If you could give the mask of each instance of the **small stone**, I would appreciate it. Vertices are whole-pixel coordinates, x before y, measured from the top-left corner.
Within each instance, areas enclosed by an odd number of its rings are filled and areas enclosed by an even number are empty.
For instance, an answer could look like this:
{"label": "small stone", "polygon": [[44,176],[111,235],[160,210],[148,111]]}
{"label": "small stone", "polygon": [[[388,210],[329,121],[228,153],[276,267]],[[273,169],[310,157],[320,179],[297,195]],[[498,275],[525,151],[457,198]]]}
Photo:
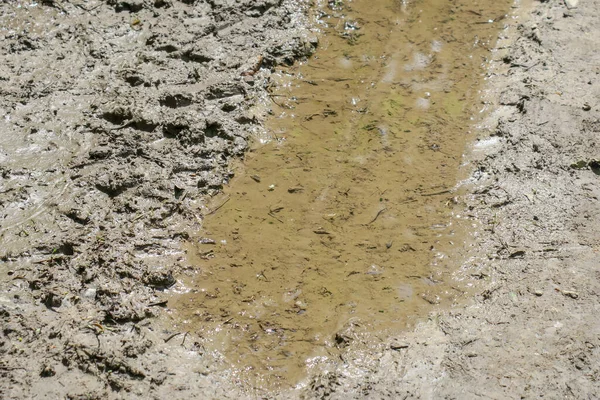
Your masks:
{"label": "small stone", "polygon": [[307,306],[308,305],[304,302],[300,300],[299,300],[295,302],[295,306],[299,308],[299,309],[306,310]]}
{"label": "small stone", "polygon": [[95,300],[97,292],[98,291],[94,288],[89,288],[83,293],[83,297],[90,300]]}
{"label": "small stone", "polygon": [[579,1],[580,0],[564,0],[565,4],[568,9],[572,9],[577,8]]}
{"label": "small stone", "polygon": [[55,370],[52,366],[48,365],[44,365],[41,370],[40,375],[42,377],[51,377],[55,375],[56,374]]}
{"label": "small stone", "polygon": [[390,345],[390,349],[398,351],[398,350],[405,349],[409,347],[409,344],[399,341],[393,341]]}

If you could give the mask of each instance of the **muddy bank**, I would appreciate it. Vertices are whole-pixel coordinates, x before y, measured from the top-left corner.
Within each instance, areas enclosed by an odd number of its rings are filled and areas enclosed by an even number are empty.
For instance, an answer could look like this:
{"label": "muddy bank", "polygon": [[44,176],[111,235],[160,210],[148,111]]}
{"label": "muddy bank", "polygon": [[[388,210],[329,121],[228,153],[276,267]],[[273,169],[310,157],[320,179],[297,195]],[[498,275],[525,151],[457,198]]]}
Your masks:
{"label": "muddy bank", "polygon": [[568,8],[564,1],[555,0],[521,6],[523,22],[508,29],[491,64],[486,105],[492,111],[467,159],[473,171],[471,179],[465,182],[471,193],[461,198],[466,214],[479,226],[470,253],[472,261],[459,274],[478,288],[478,294],[466,308],[456,308],[449,312],[434,313],[413,332],[400,335],[376,356],[377,362],[368,364],[357,357],[346,365],[315,380],[310,398],[572,398],[598,398],[600,365],[599,287],[600,239],[598,232],[600,204],[598,157],[600,75],[598,49],[600,1],[581,1],[576,8]]}
{"label": "muddy bank", "polygon": [[[168,360],[186,356],[183,349],[161,353],[172,332],[157,331],[146,318],[156,315],[164,304],[161,292],[174,284],[182,255],[179,242],[196,229],[205,197],[219,190],[232,177],[228,162],[246,151],[249,138],[259,127],[264,113],[254,107],[264,95],[272,67],[308,56],[316,46],[315,40],[303,36],[303,3],[288,1],[152,1],[133,0],[127,1],[80,1],[4,2],[0,7],[0,106],[2,137],[0,145],[1,263],[0,267],[2,335],[1,392],[3,398],[27,398],[39,395],[55,398],[149,397],[185,384],[195,391],[208,380],[199,372],[173,372],[182,362]],[[173,374],[182,376],[182,381],[172,380]]]}

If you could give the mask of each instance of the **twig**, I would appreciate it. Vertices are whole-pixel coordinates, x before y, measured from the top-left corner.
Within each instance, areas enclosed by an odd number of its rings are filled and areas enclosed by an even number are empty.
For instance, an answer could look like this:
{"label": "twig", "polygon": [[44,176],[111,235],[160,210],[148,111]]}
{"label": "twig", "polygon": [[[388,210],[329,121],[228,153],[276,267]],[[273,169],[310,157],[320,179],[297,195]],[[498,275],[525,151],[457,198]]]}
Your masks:
{"label": "twig", "polygon": [[278,96],[279,97],[284,97],[281,95],[268,94],[268,96],[271,100],[273,103],[282,108],[291,109],[293,108],[288,105],[285,105],[280,103],[276,101],[275,101],[274,97]]}
{"label": "twig", "polygon": [[386,208],[382,208],[384,209],[379,210],[375,217],[369,222],[366,224],[364,225],[369,225],[376,221],[381,214],[388,209]]}
{"label": "twig", "polygon": [[269,212],[268,215],[273,218],[280,222],[281,223],[285,223],[280,219],[276,217],[276,216],[271,213],[273,212]]}
{"label": "twig", "polygon": [[164,340],[165,343],[168,343],[170,340],[179,335],[183,333],[179,332],[177,333],[175,333],[171,335],[165,339]]}
{"label": "twig", "polygon": [[417,201],[417,199],[411,198],[404,200],[398,203],[399,204],[405,204],[412,203]]}
{"label": "twig", "polygon": [[442,191],[431,193],[420,194],[422,195],[420,196],[434,196],[444,194],[450,193],[452,191],[449,189],[447,189]]}
{"label": "twig", "polygon": [[168,303],[168,301],[166,299],[165,301],[161,301],[153,303],[148,304],[148,307],[158,306],[163,307],[167,305]]}
{"label": "twig", "polygon": [[70,3],[77,7],[89,13],[90,12],[102,6],[102,3],[99,4],[89,9],[78,3]]}
{"label": "twig", "polygon": [[208,213],[207,215],[211,215],[215,213],[225,205],[230,199],[230,197],[229,196],[226,200],[213,210]]}
{"label": "twig", "polygon": [[519,67],[524,68],[524,71],[527,71],[541,63],[541,61],[538,61],[529,66],[521,64],[513,63],[510,66],[514,68],[515,67]]}

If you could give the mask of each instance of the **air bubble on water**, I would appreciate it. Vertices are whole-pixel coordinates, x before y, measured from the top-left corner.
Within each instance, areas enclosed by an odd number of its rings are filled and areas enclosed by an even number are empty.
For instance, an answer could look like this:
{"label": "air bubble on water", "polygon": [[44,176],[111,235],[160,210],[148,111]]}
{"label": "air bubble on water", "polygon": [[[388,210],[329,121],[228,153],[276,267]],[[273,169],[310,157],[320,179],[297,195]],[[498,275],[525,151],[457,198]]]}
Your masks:
{"label": "air bubble on water", "polygon": [[366,273],[366,274],[371,275],[379,275],[383,274],[384,270],[384,268],[375,264],[372,264],[368,269]]}

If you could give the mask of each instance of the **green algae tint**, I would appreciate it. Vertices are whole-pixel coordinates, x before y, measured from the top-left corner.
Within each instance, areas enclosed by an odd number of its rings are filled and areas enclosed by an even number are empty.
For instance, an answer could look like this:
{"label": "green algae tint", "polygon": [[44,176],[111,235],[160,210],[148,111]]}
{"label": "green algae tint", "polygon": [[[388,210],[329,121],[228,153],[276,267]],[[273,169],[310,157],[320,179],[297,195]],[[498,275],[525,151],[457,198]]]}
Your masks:
{"label": "green algae tint", "polygon": [[[170,299],[174,321],[181,331],[193,331],[203,338],[203,347],[223,355],[237,381],[256,388],[282,389],[299,383],[310,369],[322,368],[344,359],[344,349],[358,338],[367,346],[374,345],[431,311],[434,304],[448,304],[461,290],[450,276],[461,264],[457,249],[465,243],[467,230],[452,217],[454,204],[452,198],[472,116],[477,114],[484,62],[502,25],[501,19],[509,11],[509,1],[433,1],[356,0],[340,2],[320,2],[312,12],[323,32],[319,49],[309,62],[286,69],[277,75],[272,107],[274,116],[267,122],[273,141],[249,153],[223,195],[214,201],[218,211],[205,219],[203,229],[188,247],[188,258],[197,273],[182,279],[192,291]],[[214,244],[199,244],[201,237],[214,240]]]}

